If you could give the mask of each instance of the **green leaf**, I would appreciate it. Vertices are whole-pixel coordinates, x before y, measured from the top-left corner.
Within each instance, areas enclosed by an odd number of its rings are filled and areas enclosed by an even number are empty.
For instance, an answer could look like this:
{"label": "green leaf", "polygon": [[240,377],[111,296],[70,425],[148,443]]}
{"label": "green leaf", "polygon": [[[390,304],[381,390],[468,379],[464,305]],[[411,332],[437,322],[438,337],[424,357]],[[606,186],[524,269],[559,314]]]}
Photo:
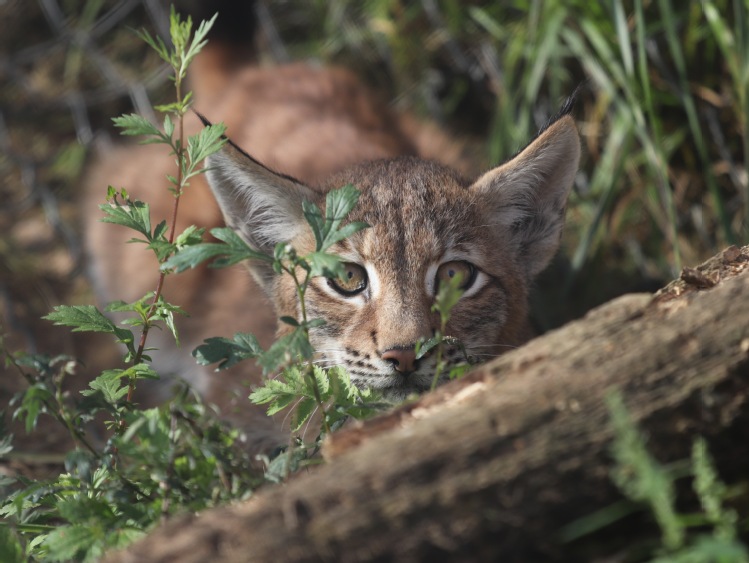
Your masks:
{"label": "green leaf", "polygon": [[193,351],[193,355],[201,365],[208,365],[213,363],[220,362],[216,370],[226,369],[246,359],[255,358],[264,352],[263,351],[254,335],[247,333],[236,333],[232,340],[222,337],[215,337],[206,339],[203,344],[199,346]]}
{"label": "green leaf", "polygon": [[271,402],[280,397],[284,397],[288,395],[293,396],[297,394],[297,389],[279,377],[278,379],[267,379],[264,384],[253,391],[250,395],[250,400],[255,404],[266,404]]}
{"label": "green leaf", "polygon": [[21,404],[14,414],[14,418],[21,418],[25,417],[25,429],[27,433],[32,432],[36,427],[39,414],[47,412],[47,403],[53,401],[54,397],[48,388],[41,383],[37,383],[29,387],[23,394],[23,398]]}
{"label": "green leaf", "polygon": [[123,384],[122,378],[126,376],[126,370],[117,369],[113,370],[107,370],[88,384],[91,390],[82,390],[81,393],[85,396],[89,396],[96,392],[101,392],[106,402],[112,405],[116,405],[128,392],[128,386]]}
{"label": "green leaf", "polygon": [[614,432],[612,454],[616,463],[612,473],[612,480],[626,496],[635,501],[648,503],[661,528],[663,545],[669,549],[677,549],[684,545],[684,530],[675,507],[675,495],[673,479],[661,465],[650,455],[645,446],[646,441],[632,420],[619,392],[607,394],[606,399]]}
{"label": "green leaf", "polygon": [[652,559],[649,563],[746,563],[749,559],[749,549],[739,541],[713,537],[704,534],[697,537],[693,543],[677,551]]}
{"label": "green leaf", "polygon": [[360,193],[354,186],[349,184],[339,189],[330,191],[326,197],[326,209],[324,219],[320,208],[309,202],[303,202],[303,212],[316,238],[316,251],[320,252],[326,250],[336,242],[348,237],[360,230],[368,227],[367,223],[359,222],[350,223],[339,230],[340,224],[355,206],[358,200]]}
{"label": "green leaf", "polygon": [[435,336],[425,340],[421,340],[417,341],[415,349],[416,355],[416,359],[419,360],[425,356],[433,349],[444,340],[439,336]]}
{"label": "green leaf", "polygon": [[174,131],[174,125],[168,113],[164,118],[163,128],[165,137],[171,139],[173,135]]}
{"label": "green leaf", "polygon": [[174,313],[185,316],[188,314],[181,308],[167,302],[163,299],[163,295],[160,295],[152,316],[152,320],[160,320],[164,322],[172,334],[175,339],[176,344],[179,346],[180,342],[178,332],[174,320]]}
{"label": "green leaf", "polygon": [[155,39],[144,29],[136,32],[137,36],[146,43],[159,54],[160,57],[166,62],[171,65],[172,63],[172,59],[169,50],[159,35]]}
{"label": "green leaf", "polygon": [[198,244],[202,242],[202,237],[205,231],[205,228],[199,228],[193,225],[190,225],[181,233],[177,236],[174,242],[177,247],[181,248]]}
{"label": "green leaf", "polygon": [[200,51],[204,47],[207,42],[205,38],[215,22],[218,15],[217,12],[210,20],[201,22],[196,32],[190,45],[185,54],[185,64],[189,64],[192,60]]}
{"label": "green leaf", "polygon": [[222,123],[210,125],[205,127],[196,135],[189,137],[187,150],[188,154],[188,158],[191,164],[191,168],[193,168],[207,157],[217,152],[227,142],[227,138],[222,138],[226,130],[226,126]]}
{"label": "green leaf", "polygon": [[693,444],[692,453],[692,464],[694,475],[693,488],[699,499],[703,510],[709,522],[715,526],[715,536],[728,540],[736,539],[736,524],[738,517],[735,511],[724,507],[723,502],[727,495],[727,487],[718,477],[717,470],[708,450],[706,441],[702,438],[698,438]]}
{"label": "green leaf", "polygon": [[304,257],[310,266],[310,276],[323,276],[329,278],[337,278],[344,275],[344,269],[341,259],[337,256],[322,252],[312,252]]}
{"label": "green leaf", "polygon": [[100,220],[105,223],[109,223],[121,225],[135,230],[145,236],[147,241],[153,240],[151,233],[150,212],[148,204],[138,201],[128,201],[128,205],[122,205],[118,203],[108,203],[99,205],[99,208],[107,215]]}
{"label": "green leaf", "polygon": [[84,482],[90,482],[93,469],[95,468],[96,462],[96,458],[90,451],[77,449],[69,451],[66,455],[64,463],[66,472],[77,477]]}
{"label": "green leaf", "polygon": [[117,337],[119,342],[124,343],[131,349],[134,338],[132,331],[118,327],[95,307],[91,305],[73,306],[60,305],[54,307],[54,311],[42,318],[53,321],[56,326],[65,326],[72,327],[73,332],[100,332],[113,334]]}
{"label": "green leaf", "polygon": [[[323,402],[328,400],[331,396],[331,383],[330,381],[331,373],[317,366],[314,366],[312,371],[320,397]],[[313,387],[313,382],[306,378],[310,389],[308,393],[314,395]]]}
{"label": "green leaf", "polygon": [[[6,456],[13,450],[12,441],[14,436],[6,431],[8,430],[4,428],[0,428],[0,459]],[[0,487],[4,486],[0,482]]]}
{"label": "green leaf", "polygon": [[23,548],[19,539],[9,526],[5,525],[0,525],[0,561],[8,563],[21,563],[26,561]]}
{"label": "green leaf", "polygon": [[312,415],[315,411],[317,404],[313,398],[308,397],[301,400],[295,409],[292,421],[292,431],[297,432]]}
{"label": "green leaf", "polygon": [[96,527],[79,524],[67,526],[60,526],[49,534],[43,544],[49,550],[48,555],[49,559],[53,561],[59,561],[80,560],[84,558],[86,553],[99,539],[100,530]]}
{"label": "green leaf", "polygon": [[[299,398],[296,394],[292,393],[283,394],[274,396],[272,405],[268,408],[266,412],[268,416],[272,416],[281,411],[290,405]],[[259,401],[255,404],[264,404]],[[270,402],[269,400],[264,402]]]}
{"label": "green leaf", "polygon": [[442,326],[446,325],[450,317],[450,313],[462,296],[464,292],[460,287],[463,280],[461,273],[457,273],[446,282],[440,282],[434,305],[432,307],[432,311],[440,313]]}
{"label": "green leaf", "polygon": [[174,269],[178,273],[189,268],[193,268],[205,261],[212,258],[216,258],[210,267],[226,267],[247,259],[253,259],[267,261],[273,261],[270,257],[252,250],[231,228],[216,228],[211,230],[211,234],[224,243],[200,243],[183,248],[161,265],[162,270]]}
{"label": "green leaf", "polygon": [[177,250],[177,246],[175,244],[171,244],[165,240],[157,240],[159,239],[151,241],[148,245],[148,248],[154,251],[158,261],[163,262]]}
{"label": "green leaf", "polygon": [[232,265],[246,259],[254,259],[269,262],[274,261],[271,257],[253,250],[247,244],[233,229],[226,227],[221,228],[215,228],[210,231],[213,236],[227,244],[231,250],[224,258],[216,260],[213,265],[215,267],[224,267]]}
{"label": "green leaf", "polygon": [[113,333],[118,329],[113,322],[103,315],[101,311],[92,305],[57,305],[54,309],[54,311],[43,318],[53,322],[58,326],[60,325],[73,327],[73,332],[104,332]]}
{"label": "green leaf", "polygon": [[314,352],[310,344],[305,329],[300,326],[290,333],[277,340],[266,352],[260,355],[258,362],[266,374],[276,371],[283,365],[302,359],[307,359],[311,358]]}
{"label": "green leaf", "polygon": [[163,133],[152,123],[142,116],[135,114],[129,114],[113,118],[113,121],[116,126],[122,129],[121,134],[131,136],[142,136],[151,137],[150,139],[146,139],[143,144],[158,142],[168,142],[168,137]]}

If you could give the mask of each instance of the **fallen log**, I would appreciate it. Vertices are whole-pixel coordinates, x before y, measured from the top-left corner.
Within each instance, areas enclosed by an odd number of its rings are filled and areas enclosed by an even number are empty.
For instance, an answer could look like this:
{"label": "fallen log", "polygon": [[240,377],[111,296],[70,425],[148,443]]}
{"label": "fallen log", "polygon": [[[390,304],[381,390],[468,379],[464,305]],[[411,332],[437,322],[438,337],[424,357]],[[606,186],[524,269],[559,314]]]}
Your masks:
{"label": "fallen log", "polygon": [[662,463],[687,458],[695,435],[705,437],[723,478],[729,481],[749,475],[749,277],[749,248],[732,247],[657,293],[627,295],[476,370],[472,374],[390,414],[335,434],[325,447],[328,463],[283,485],[265,489],[241,505],[175,518],[124,552],[112,555],[110,561],[534,561],[591,560],[590,541],[606,548],[594,556],[611,555],[640,531],[643,517],[616,527],[570,543],[561,543],[559,532],[566,525],[622,498],[609,479],[612,432],[604,398],[613,389],[619,389],[632,417],[649,436],[648,447]]}

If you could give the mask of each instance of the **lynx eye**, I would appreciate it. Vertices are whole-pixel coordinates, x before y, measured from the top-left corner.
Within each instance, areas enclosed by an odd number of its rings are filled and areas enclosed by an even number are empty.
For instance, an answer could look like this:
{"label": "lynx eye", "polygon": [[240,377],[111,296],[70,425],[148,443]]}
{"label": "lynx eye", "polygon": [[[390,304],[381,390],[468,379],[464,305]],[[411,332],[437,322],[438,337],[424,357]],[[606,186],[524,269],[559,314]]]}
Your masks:
{"label": "lynx eye", "polygon": [[436,274],[435,287],[439,288],[440,284],[448,281],[459,275],[462,279],[458,288],[464,291],[470,288],[474,283],[476,279],[477,271],[475,267],[471,263],[464,261],[450,261],[440,265]]}
{"label": "lynx eye", "polygon": [[366,289],[368,280],[365,268],[357,264],[347,262],[343,264],[344,270],[343,276],[335,279],[329,278],[327,283],[340,294],[346,296],[351,296],[356,295]]}

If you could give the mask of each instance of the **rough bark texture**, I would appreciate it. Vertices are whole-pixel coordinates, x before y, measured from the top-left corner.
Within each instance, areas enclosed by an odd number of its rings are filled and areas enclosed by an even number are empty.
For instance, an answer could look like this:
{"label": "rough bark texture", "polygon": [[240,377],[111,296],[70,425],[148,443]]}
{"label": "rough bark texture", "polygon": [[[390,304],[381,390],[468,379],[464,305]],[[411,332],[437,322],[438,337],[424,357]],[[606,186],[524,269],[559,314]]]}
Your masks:
{"label": "rough bark texture", "polygon": [[725,480],[749,476],[749,289],[749,248],[731,248],[699,268],[690,271],[656,295],[627,295],[478,369],[474,373],[380,419],[340,432],[326,445],[327,464],[284,485],[265,489],[242,505],[174,519],[111,561],[436,561],[562,561],[589,560],[591,541],[611,554],[650,524],[637,516],[573,543],[561,544],[558,531],[567,524],[622,498],[609,480],[611,432],[603,397],[612,389],[620,389],[633,416],[649,436],[649,448],[662,462],[687,458],[694,436],[705,436]]}

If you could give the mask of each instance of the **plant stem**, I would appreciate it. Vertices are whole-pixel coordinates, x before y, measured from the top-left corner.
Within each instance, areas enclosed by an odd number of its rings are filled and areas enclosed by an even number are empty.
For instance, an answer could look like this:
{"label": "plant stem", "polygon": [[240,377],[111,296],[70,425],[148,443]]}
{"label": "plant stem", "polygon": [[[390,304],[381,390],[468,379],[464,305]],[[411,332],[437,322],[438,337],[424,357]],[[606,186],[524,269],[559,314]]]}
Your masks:
{"label": "plant stem", "polygon": [[[178,113],[178,121],[179,139],[176,145],[172,145],[178,164],[176,189],[169,228],[168,242],[172,245],[175,237],[180,198],[184,187],[182,162],[185,156],[184,143],[184,109]],[[162,293],[166,272],[160,271],[157,285],[152,302],[147,313],[136,354],[133,360],[133,365],[137,365],[141,361],[145,348],[148,334],[152,325],[151,320],[155,312]],[[175,83],[177,102],[182,104],[181,83],[180,73],[177,73]],[[127,401],[131,403],[136,381],[135,376],[130,379],[128,388]]]}
{"label": "plant stem", "polygon": [[[73,424],[72,420],[65,407],[62,395],[62,377],[59,384],[55,385],[55,404],[45,399],[43,401],[49,412],[62,424],[66,427],[74,441],[86,449],[97,459],[101,457],[99,453],[87,440],[82,431]],[[30,375],[25,372],[5,346],[4,340],[0,336],[0,348],[10,364],[17,370],[23,379],[31,386],[37,383]]]}
{"label": "plant stem", "polygon": [[[308,271],[302,285],[300,283],[296,274],[296,268],[290,268],[286,270],[293,277],[301,309],[303,331],[306,339],[309,340],[309,330],[307,324],[307,319],[306,306],[304,296],[309,282],[310,276]],[[313,364],[307,359],[305,374],[310,380],[315,400],[322,413],[322,421],[326,434],[330,434],[331,430],[327,420],[327,412],[324,404],[322,400],[315,376]]]}
{"label": "plant stem", "polygon": [[446,328],[446,323],[443,317],[441,324],[440,330],[438,334],[439,342],[437,346],[436,359],[435,372],[430,390],[431,391],[435,391],[440,376],[443,369],[443,364],[442,360],[444,341],[444,335]]}

